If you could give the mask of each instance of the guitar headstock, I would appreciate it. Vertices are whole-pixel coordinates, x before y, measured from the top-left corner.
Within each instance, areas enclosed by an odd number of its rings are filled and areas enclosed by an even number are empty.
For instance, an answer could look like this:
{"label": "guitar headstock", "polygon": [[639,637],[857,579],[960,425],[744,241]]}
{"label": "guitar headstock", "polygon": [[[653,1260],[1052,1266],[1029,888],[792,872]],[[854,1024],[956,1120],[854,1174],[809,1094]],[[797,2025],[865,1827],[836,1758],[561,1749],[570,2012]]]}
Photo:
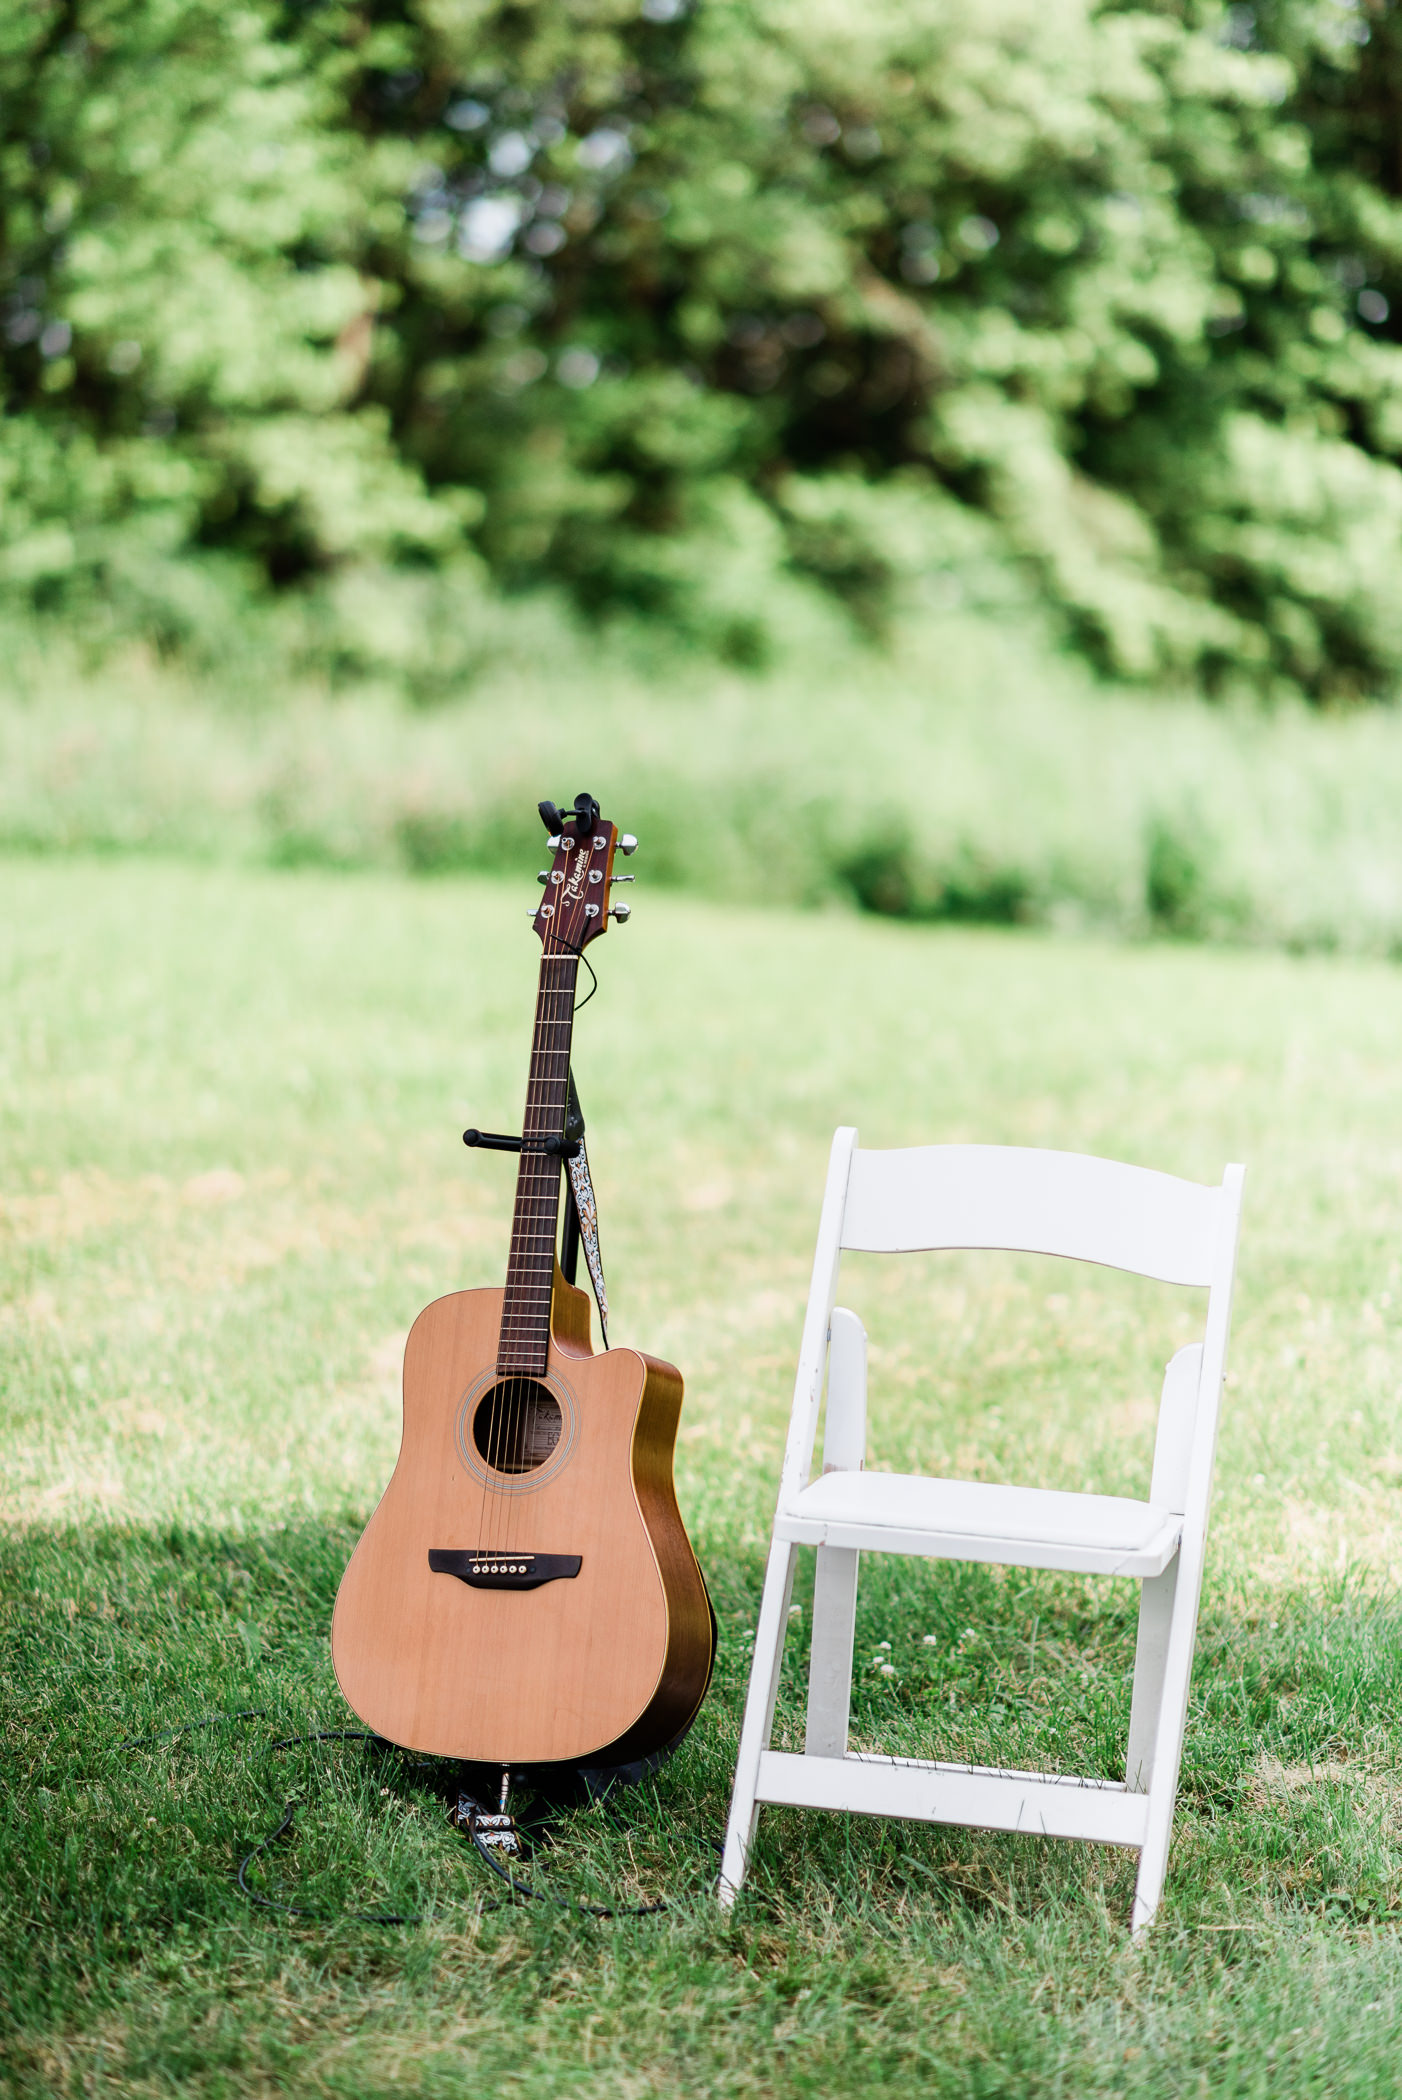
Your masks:
{"label": "guitar headstock", "polygon": [[596,799],[581,792],[571,810],[562,810],[550,801],[538,805],[553,851],[553,864],[539,876],[546,892],[533,915],[535,928],[544,943],[553,940],[578,953],[605,930],[611,915],[624,924],[631,913],[627,904],[609,905],[609,890],[614,881],[633,880],[632,876],[616,877],[613,872],[615,854],[631,855],[638,842],[602,817]]}

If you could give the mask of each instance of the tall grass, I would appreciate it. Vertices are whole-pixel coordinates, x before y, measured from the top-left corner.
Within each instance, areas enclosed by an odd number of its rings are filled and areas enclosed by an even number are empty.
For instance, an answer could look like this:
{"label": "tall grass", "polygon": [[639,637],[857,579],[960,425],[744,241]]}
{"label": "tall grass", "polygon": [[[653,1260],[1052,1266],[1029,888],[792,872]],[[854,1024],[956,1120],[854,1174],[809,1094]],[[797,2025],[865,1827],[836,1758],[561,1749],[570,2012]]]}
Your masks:
{"label": "tall grass", "polygon": [[626,641],[592,643],[538,607],[490,637],[479,678],[461,698],[426,712],[384,687],[289,687],[255,659],[204,680],[137,656],[90,671],[51,645],[15,652],[0,697],[0,845],[46,852],[79,847],[281,865],[406,868],[423,874],[520,866],[531,850],[536,799],[589,786],[620,821],[647,837],[651,870],[663,881],[711,896],[816,905],[845,900],[890,916],[1079,927],[1392,955],[1402,951],[1402,719],[1388,709],[1325,717],[1301,708],[1221,709],[1184,696],[1151,700],[1106,688],[1035,640],[959,614],[924,624],[883,655],[830,636],[762,678]]}

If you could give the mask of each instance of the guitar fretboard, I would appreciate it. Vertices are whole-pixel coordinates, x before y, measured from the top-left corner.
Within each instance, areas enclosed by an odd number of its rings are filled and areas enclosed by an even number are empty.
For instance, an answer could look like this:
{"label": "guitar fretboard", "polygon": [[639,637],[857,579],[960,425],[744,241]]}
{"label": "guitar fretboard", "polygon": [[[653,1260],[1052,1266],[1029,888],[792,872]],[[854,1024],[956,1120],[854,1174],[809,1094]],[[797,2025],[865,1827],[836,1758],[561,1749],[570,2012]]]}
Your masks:
{"label": "guitar fretboard", "polygon": [[498,1376],[546,1374],[560,1189],[561,1158],[540,1149],[545,1140],[560,1138],[566,1118],[573,1015],[578,959],[573,951],[557,947],[548,936],[541,965],[528,1088],[497,1365]]}

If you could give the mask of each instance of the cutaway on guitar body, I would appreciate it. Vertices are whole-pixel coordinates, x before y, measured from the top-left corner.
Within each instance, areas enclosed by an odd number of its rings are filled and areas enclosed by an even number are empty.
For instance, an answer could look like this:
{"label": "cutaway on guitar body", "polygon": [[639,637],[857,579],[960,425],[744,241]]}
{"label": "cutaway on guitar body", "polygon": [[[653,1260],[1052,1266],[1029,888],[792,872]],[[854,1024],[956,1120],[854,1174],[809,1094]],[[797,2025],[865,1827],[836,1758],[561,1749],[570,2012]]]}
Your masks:
{"label": "cutaway on guitar body", "polygon": [[[555,1270],[549,1354],[543,1378],[523,1380],[514,1417],[497,1364],[504,1295],[499,1289],[454,1293],[429,1305],[411,1329],[404,1361],[404,1439],[393,1476],[345,1573],[333,1620],[332,1651],[338,1682],[351,1707],[377,1734],[424,1753],[513,1767],[625,1761],[650,1755],[685,1731],[704,1695],[712,1659],[712,1624],[703,1580],[676,1507],[671,1464],[683,1385],[674,1368],[631,1350],[590,1353],[588,1300]],[[546,1426],[524,1427],[528,1406]],[[496,1410],[483,1423],[484,1397]]]}

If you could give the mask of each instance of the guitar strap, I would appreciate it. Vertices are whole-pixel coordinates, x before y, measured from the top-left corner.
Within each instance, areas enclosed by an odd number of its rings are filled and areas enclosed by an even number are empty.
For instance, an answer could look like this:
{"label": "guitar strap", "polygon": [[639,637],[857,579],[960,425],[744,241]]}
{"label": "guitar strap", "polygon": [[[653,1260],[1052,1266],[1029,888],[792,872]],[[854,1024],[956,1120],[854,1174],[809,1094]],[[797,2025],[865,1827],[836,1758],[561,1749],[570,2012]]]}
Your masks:
{"label": "guitar strap", "polygon": [[583,1135],[577,1140],[577,1148],[567,1163],[583,1249],[598,1310],[604,1347],[608,1348],[608,1306],[599,1241],[597,1204],[593,1189]]}

